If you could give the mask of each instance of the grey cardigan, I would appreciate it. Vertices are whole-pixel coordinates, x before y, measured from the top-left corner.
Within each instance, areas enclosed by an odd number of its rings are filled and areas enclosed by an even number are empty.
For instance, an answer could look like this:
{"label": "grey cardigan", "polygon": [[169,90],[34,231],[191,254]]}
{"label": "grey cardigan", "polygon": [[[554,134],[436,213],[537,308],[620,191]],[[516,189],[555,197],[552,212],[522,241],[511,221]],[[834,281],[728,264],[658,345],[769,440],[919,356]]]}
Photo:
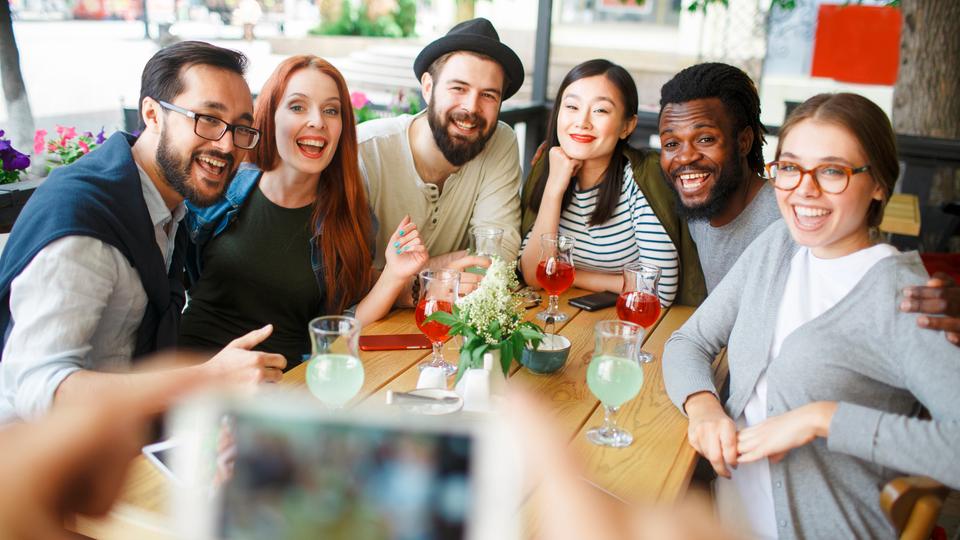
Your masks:
{"label": "grey cardigan", "polygon": [[[663,361],[664,382],[671,400],[682,410],[688,396],[701,391],[716,392],[709,363],[727,345],[731,387],[725,412],[735,419],[740,416],[764,368],[768,374],[768,416],[781,414],[811,402],[825,400],[840,403],[830,425],[830,436],[793,450],[779,464],[769,464],[779,538],[893,538],[895,533],[879,509],[879,492],[887,481],[903,473],[928,475],[954,488],[960,488],[960,353],[940,333],[916,327],[916,315],[898,312],[896,298],[901,287],[925,283],[927,275],[916,253],[904,253],[882,259],[870,269],[850,293],[822,315],[802,325],[784,340],[779,356],[767,364],[778,308],[796,246],[784,221],[776,221],[753,243],[690,319],[667,341]],[[920,403],[930,411],[933,421],[915,418]]]}

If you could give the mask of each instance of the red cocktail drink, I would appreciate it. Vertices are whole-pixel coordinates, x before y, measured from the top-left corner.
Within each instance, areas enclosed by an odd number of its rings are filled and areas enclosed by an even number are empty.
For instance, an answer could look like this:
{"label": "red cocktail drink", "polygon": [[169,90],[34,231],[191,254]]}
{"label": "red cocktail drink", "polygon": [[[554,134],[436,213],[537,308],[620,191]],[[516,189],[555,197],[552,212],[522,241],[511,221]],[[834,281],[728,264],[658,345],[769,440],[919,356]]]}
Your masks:
{"label": "red cocktail drink", "polygon": [[661,305],[659,300],[655,295],[644,292],[634,291],[622,293],[619,297],[616,306],[617,314],[619,319],[637,324],[647,329],[654,324],[659,316],[661,311]]}
{"label": "red cocktail drink", "polygon": [[426,298],[419,301],[415,311],[415,320],[418,327],[424,335],[426,335],[431,342],[441,342],[447,337],[450,327],[442,324],[436,321],[424,322],[426,318],[435,312],[440,311],[452,313],[453,304],[449,301]]}
{"label": "red cocktail drink", "polygon": [[536,273],[537,279],[540,285],[551,295],[558,295],[565,291],[573,284],[575,275],[574,265],[557,259],[549,259],[544,261],[539,262]]}

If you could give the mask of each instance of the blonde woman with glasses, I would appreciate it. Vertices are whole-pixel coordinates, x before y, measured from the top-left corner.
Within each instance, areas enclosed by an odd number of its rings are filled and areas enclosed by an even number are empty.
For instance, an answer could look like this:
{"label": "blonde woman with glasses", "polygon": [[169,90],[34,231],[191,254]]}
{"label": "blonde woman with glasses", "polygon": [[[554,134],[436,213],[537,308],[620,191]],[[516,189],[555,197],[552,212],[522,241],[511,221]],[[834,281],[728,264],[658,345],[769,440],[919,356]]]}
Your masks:
{"label": "blonde woman with glasses", "polygon": [[[719,476],[715,486],[719,513],[726,523],[761,538],[892,538],[896,535],[879,508],[879,489],[890,479],[904,473],[931,476],[955,488],[960,487],[960,464],[955,457],[960,444],[960,375],[956,349],[940,335],[917,327],[914,314],[902,313],[891,300],[903,287],[924,284],[928,277],[916,252],[900,253],[891,245],[875,243],[870,230],[878,225],[899,173],[894,134],[885,113],[867,99],[852,94],[821,94],[805,102],[784,122],[774,162],[766,166],[784,219],[771,225],[748,249],[690,320],[669,339],[664,355],[664,381],[671,399],[689,418],[689,443],[711,463]],[[721,406],[713,380],[710,361],[727,346],[731,383],[729,400]],[[922,405],[931,413],[929,421],[915,416]]]}

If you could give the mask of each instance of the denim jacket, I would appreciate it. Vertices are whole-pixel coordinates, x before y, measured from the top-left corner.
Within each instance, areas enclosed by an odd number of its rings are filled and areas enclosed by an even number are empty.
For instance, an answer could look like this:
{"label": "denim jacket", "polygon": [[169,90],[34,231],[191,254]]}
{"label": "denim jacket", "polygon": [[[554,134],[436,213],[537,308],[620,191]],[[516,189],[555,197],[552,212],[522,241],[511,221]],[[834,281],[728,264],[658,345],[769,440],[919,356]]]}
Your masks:
{"label": "denim jacket", "polygon": [[[204,208],[198,207],[187,201],[188,212],[184,219],[190,240],[187,255],[186,267],[189,285],[196,283],[202,272],[202,256],[207,243],[223,232],[236,220],[241,207],[259,183],[262,172],[251,164],[243,164],[228,187],[223,197],[213,204]],[[321,252],[317,246],[317,240],[322,231],[322,222],[318,222],[309,246],[311,265],[321,292],[325,293],[324,268]],[[375,216],[371,214],[374,233],[368,243],[371,252],[375,249],[373,244],[378,224]],[[357,298],[350,303],[359,302]]]}

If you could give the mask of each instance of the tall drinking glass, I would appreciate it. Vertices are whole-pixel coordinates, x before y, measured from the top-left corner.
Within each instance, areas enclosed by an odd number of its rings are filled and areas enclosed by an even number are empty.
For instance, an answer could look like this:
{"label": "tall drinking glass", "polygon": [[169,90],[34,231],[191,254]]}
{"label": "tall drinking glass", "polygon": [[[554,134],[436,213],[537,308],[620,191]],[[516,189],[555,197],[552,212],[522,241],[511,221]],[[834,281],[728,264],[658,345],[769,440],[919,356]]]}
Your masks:
{"label": "tall drinking glass", "polygon": [[598,322],[595,328],[595,349],[587,371],[587,383],[591,391],[602,403],[605,413],[604,425],[587,430],[586,435],[589,441],[598,445],[620,448],[628,446],[634,441],[632,435],[616,426],[613,417],[622,404],[636,397],[642,387],[643,379],[642,361],[640,357],[641,347],[645,331],[641,326],[628,322],[611,320]]}
{"label": "tall drinking glass", "polygon": [[540,256],[536,274],[538,282],[549,295],[548,308],[537,314],[537,318],[545,321],[550,318],[557,322],[566,320],[567,316],[559,310],[559,295],[568,289],[573,284],[575,275],[573,258],[574,238],[566,235],[554,233],[542,234],[540,241]]}
{"label": "tall drinking glass", "polygon": [[[661,269],[654,265],[637,262],[625,266],[623,270],[623,288],[616,305],[617,315],[620,320],[637,324],[648,330],[657,320],[661,312],[658,285],[661,274]],[[653,355],[641,350],[641,361],[648,362],[653,360]]]}
{"label": "tall drinking glass", "polygon": [[307,385],[311,393],[330,408],[341,408],[360,391],[364,380],[364,369],[359,357],[358,341],[361,331],[361,324],[355,318],[342,316],[328,316],[317,318],[311,321],[308,327],[312,342],[312,355],[307,365],[306,378]]}
{"label": "tall drinking glass", "polygon": [[433,343],[433,353],[431,359],[420,363],[419,368],[435,367],[442,368],[449,376],[457,371],[456,365],[446,362],[443,357],[442,350],[443,343],[449,332],[449,327],[436,321],[424,322],[426,318],[435,312],[440,311],[452,313],[453,306],[458,297],[459,283],[459,273],[452,270],[424,270],[419,273],[420,287],[420,296],[415,312],[415,320],[418,327],[425,336]]}
{"label": "tall drinking glass", "polygon": [[[496,227],[473,227],[472,232],[474,242],[473,249],[474,255],[490,258],[494,256],[500,256],[500,252],[503,233],[503,229]],[[467,272],[483,275],[487,272],[485,267],[473,266],[466,269]]]}

